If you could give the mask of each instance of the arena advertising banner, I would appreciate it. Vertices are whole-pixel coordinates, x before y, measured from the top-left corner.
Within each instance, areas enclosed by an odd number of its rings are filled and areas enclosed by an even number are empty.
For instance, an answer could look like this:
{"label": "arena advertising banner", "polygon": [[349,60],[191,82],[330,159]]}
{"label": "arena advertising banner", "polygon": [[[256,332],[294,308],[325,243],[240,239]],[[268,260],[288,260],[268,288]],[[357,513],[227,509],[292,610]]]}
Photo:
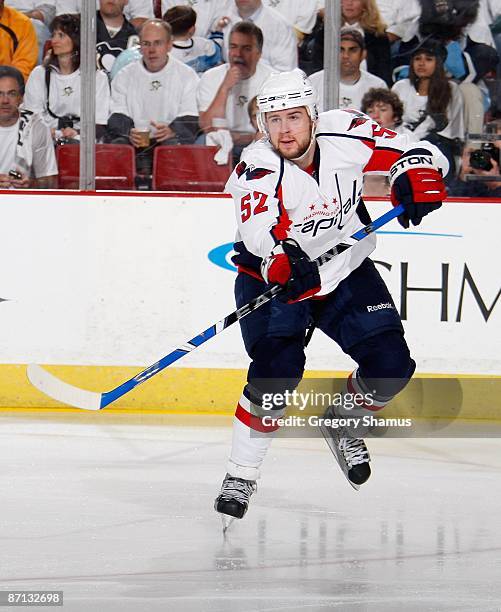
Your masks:
{"label": "arena advertising banner", "polygon": [[[114,195],[25,195],[15,193],[0,196],[2,273],[0,281],[1,364],[55,364],[71,366],[146,366],[234,310],[233,287],[235,272],[231,257],[235,225],[232,200],[225,197],[169,197]],[[395,220],[378,232],[378,246],[373,256],[403,318],[408,341],[421,373],[501,374],[501,283],[498,229],[501,225],[501,203],[449,202],[417,227],[404,231]],[[248,362],[236,324],[177,363],[180,368],[245,369]],[[352,362],[339,348],[317,331],[308,349],[308,368],[316,370],[350,370]],[[388,209],[389,202],[367,202],[373,218]],[[389,305],[374,303],[374,312]]]}

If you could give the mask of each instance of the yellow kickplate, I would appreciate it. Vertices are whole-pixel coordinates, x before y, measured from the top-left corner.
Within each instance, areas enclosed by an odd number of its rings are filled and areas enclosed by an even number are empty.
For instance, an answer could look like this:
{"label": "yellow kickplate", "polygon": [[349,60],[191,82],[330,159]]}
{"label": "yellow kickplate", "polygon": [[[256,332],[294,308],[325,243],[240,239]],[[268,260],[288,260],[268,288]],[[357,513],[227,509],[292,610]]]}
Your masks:
{"label": "yellow kickplate", "polygon": [[[169,368],[138,387],[104,410],[148,414],[199,414],[232,415],[246,380],[246,371],[237,369]],[[471,419],[501,420],[501,376],[490,376],[428,374],[415,376],[407,387],[384,411],[384,417],[396,416],[411,411],[414,416],[422,418]],[[14,365],[0,365],[0,410],[55,410],[59,411],[72,410],[46,396],[31,385],[26,376],[26,364]],[[142,367],[114,366],[43,366],[63,381],[81,388],[99,392],[107,391],[119,385],[139,372]],[[341,391],[348,372],[308,371],[301,388],[309,389],[310,381],[314,389],[321,388],[332,392]],[[310,379],[323,379],[320,383]]]}

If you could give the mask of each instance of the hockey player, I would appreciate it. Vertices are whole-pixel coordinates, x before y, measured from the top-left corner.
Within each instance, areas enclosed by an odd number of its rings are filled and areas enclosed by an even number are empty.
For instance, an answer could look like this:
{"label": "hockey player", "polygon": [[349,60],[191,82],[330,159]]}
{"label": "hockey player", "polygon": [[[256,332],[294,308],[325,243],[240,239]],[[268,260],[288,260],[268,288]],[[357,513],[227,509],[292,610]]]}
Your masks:
{"label": "hockey player", "polygon": [[[273,74],[264,84],[258,99],[258,124],[267,137],[248,147],[225,187],[235,201],[238,229],[233,260],[238,267],[235,294],[239,308],[264,291],[267,283],[280,284],[284,289],[281,296],[241,320],[242,337],[251,361],[245,388],[236,408],[231,453],[221,491],[214,504],[217,512],[241,519],[255,490],[261,464],[277,428],[262,417],[271,413],[262,410],[262,394],[290,391],[301,381],[305,365],[304,342],[306,330],[312,323],[340,346],[359,366],[348,378],[347,391],[363,393],[372,390],[372,410],[381,408],[406,385],[416,368],[404,338],[403,326],[390,294],[369,256],[376,246],[374,233],[320,268],[312,260],[371,221],[361,197],[364,171],[389,171],[392,204],[403,204],[406,212],[398,218],[403,227],[420,224],[422,217],[440,206],[446,193],[441,174],[447,172],[447,161],[436,147],[426,142],[411,142],[408,137],[383,128],[359,111],[334,110],[318,115],[316,93],[301,70]],[[346,431],[330,428],[324,435],[351,486],[357,488],[370,477],[369,454],[363,439],[350,437]],[[284,408],[276,406],[272,416],[281,416]],[[337,417],[331,406],[325,416]],[[384,303],[386,308],[369,308]]]}

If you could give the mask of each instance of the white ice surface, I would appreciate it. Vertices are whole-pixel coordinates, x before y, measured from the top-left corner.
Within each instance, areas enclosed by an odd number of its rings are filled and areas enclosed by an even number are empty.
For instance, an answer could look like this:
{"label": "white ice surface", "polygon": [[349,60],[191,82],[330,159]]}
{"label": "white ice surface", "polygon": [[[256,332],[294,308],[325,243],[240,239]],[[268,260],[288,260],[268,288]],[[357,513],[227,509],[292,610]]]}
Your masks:
{"label": "white ice surface", "polygon": [[324,612],[331,609],[349,612],[501,611],[501,457],[499,440],[372,440],[370,445],[373,457],[373,478],[357,493],[345,481],[322,440],[276,440],[264,468],[264,474],[246,517],[234,523],[224,541],[219,516],[211,508],[223,475],[231,432],[227,427],[69,423],[4,416],[0,418],[0,589],[64,589],[65,612],[203,612]]}

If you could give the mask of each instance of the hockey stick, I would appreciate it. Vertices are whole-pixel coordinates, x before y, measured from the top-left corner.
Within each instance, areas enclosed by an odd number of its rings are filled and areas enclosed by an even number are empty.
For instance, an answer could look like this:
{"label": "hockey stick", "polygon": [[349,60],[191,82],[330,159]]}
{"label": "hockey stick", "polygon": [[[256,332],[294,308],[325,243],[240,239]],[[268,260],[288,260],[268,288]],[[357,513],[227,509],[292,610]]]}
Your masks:
{"label": "hockey stick", "polygon": [[[189,353],[236,322],[268,302],[282,290],[281,286],[275,285],[262,294],[213,325],[138,374],[110,391],[101,393],[85,390],[66,383],[36,364],[28,365],[27,374],[31,384],[48,396],[56,400],[74,407],[90,410],[101,410],[136,387]],[[404,212],[404,207],[400,205],[387,212],[371,223],[354,233],[350,238],[356,241],[352,244],[340,243],[324,253],[315,260],[320,267],[361,240]]]}

